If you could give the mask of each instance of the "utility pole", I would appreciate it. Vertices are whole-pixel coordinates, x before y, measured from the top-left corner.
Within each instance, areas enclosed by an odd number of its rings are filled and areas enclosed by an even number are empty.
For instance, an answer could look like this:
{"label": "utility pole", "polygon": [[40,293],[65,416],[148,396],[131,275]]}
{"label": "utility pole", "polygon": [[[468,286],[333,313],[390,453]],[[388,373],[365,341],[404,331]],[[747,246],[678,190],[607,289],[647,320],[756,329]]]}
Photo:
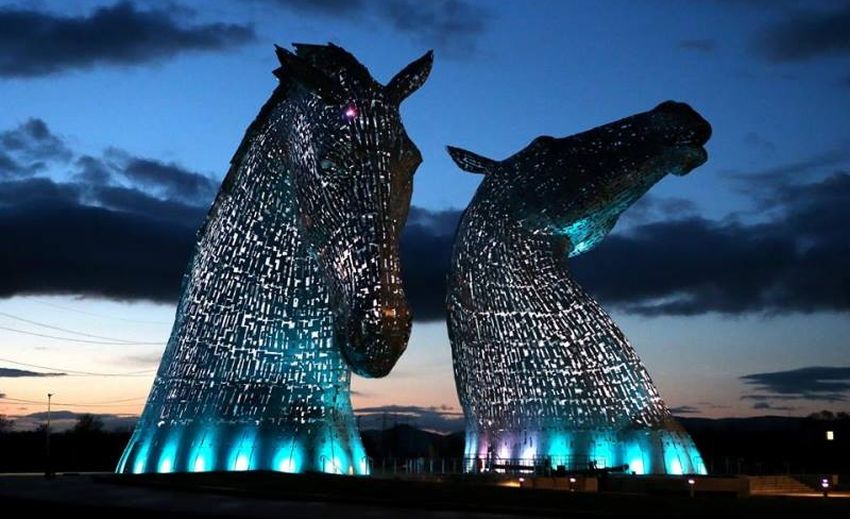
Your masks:
{"label": "utility pole", "polygon": [[54,475],[51,462],[50,443],[51,409],[51,399],[54,393],[48,393],[47,421],[45,431],[46,436],[45,441],[45,457],[46,461],[45,472],[45,478],[52,478]]}

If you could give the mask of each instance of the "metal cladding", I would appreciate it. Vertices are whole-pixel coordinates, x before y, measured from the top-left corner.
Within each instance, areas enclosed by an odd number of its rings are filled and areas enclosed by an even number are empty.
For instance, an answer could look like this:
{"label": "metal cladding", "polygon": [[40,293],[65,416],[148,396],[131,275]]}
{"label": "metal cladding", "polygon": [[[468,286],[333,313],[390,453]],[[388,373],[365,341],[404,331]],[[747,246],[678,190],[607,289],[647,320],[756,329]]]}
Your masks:
{"label": "metal cladding", "polygon": [[613,228],[620,214],[667,174],[683,175],[708,160],[703,145],[712,133],[709,124],[687,105],[668,101],[651,110],[566,138],[539,137],[517,154],[499,162],[454,147],[448,150],[461,169],[486,175],[459,225],[448,279],[448,322],[457,388],[465,414],[467,470],[477,470],[509,465],[563,465],[568,469],[601,468],[628,465],[628,471],[638,473],[706,473],[705,466],[689,435],[673,419],[632,347],[608,314],[570,276],[566,258],[589,251]]}
{"label": "metal cladding", "polygon": [[319,471],[348,474],[366,474],[369,468],[350,403],[350,373],[380,377],[389,372],[406,347],[412,320],[401,282],[398,256],[399,236],[409,210],[413,174],[421,161],[420,153],[408,137],[399,117],[399,103],[426,81],[433,60],[430,52],[401,71],[386,87],[379,85],[355,58],[339,47],[295,44],[295,53],[277,47],[281,67],[274,72],[281,82],[246,133],[202,228],[184,280],[173,329],[145,409],[116,471],[127,473],[227,470]]}

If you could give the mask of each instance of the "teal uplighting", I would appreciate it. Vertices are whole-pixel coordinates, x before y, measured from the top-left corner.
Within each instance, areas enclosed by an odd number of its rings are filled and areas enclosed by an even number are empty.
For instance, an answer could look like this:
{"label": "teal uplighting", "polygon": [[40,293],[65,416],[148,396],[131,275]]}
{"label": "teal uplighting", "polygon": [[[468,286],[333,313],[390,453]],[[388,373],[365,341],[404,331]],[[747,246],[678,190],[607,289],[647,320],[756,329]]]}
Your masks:
{"label": "teal uplighting", "polygon": [[702,475],[708,475],[707,469],[701,456],[695,445],[689,445],[687,448],[688,455],[691,461],[691,465],[695,474]]}
{"label": "teal uplighting", "polygon": [[360,442],[357,442],[352,448],[352,468],[357,475],[369,475],[370,472],[369,459],[365,451]]}
{"label": "teal uplighting", "polygon": [[684,469],[681,457],[681,453],[678,442],[669,438],[667,438],[664,442],[663,452],[666,471],[668,474],[681,475],[684,473]]}
{"label": "teal uplighting", "polygon": [[602,468],[611,467],[614,463],[614,443],[609,439],[603,436],[599,436],[594,439],[594,443],[590,455],[592,461],[596,461],[598,468]]}
{"label": "teal uplighting", "polygon": [[139,474],[144,472],[148,456],[149,448],[149,440],[145,440],[144,442],[141,442],[141,446],[135,456],[135,460],[131,471],[135,474]]}
{"label": "teal uplighting", "polygon": [[157,467],[157,472],[162,473],[169,473],[174,472],[177,451],[179,446],[180,436],[177,432],[167,438],[168,439],[161,452]]}
{"label": "teal uplighting", "polygon": [[637,475],[643,475],[648,473],[651,467],[645,462],[643,450],[639,442],[637,441],[632,441],[626,445],[625,452],[625,458],[629,471]]}
{"label": "teal uplighting", "polygon": [[294,439],[282,442],[275,455],[273,462],[273,469],[280,472],[293,473],[300,473],[303,469],[303,459],[304,455],[303,450],[299,443]]}
{"label": "teal uplighting", "polygon": [[[119,459],[117,471],[120,472],[124,472],[126,465],[131,453],[131,449],[127,448],[123,453],[120,459]],[[131,444],[132,446],[133,439],[131,439]]]}
{"label": "teal uplighting", "polygon": [[235,471],[246,471],[252,469],[252,459],[256,436],[256,431],[251,429],[242,433],[231,452],[228,462],[228,469]]}
{"label": "teal uplighting", "polygon": [[344,449],[332,439],[332,438],[325,442],[321,448],[319,460],[322,472],[334,474],[344,474],[349,473],[350,466]]}
{"label": "teal uplighting", "polygon": [[214,470],[215,456],[216,435],[214,429],[210,428],[202,432],[199,442],[189,457],[190,470],[194,472],[201,472]]}
{"label": "teal uplighting", "polygon": [[566,434],[559,434],[553,436],[550,442],[548,452],[547,454],[550,458],[553,466],[562,465],[570,465],[572,453],[572,439],[570,435]]}

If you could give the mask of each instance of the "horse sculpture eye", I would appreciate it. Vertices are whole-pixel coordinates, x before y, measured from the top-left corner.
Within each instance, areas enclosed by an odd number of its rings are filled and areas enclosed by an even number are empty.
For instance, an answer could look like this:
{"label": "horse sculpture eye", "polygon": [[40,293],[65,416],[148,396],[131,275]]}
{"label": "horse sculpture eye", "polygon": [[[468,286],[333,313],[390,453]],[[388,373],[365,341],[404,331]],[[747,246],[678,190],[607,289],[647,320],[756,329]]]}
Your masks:
{"label": "horse sculpture eye", "polygon": [[337,168],[336,164],[332,161],[327,159],[322,159],[319,164],[321,170],[325,172],[334,172]]}

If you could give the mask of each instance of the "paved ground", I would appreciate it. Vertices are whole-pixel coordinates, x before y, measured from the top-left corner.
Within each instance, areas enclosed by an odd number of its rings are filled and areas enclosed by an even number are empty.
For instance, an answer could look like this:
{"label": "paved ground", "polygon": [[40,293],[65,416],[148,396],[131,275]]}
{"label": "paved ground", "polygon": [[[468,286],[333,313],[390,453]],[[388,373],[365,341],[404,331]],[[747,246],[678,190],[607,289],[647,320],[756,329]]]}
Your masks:
{"label": "paved ground", "polygon": [[525,516],[556,516],[569,519],[587,517],[607,518],[636,517],[668,518],[803,517],[813,518],[850,517],[850,499],[824,499],[815,494],[804,497],[755,497],[744,499],[725,497],[699,497],[602,493],[588,494],[453,483],[418,482],[318,475],[302,476],[256,473],[208,473],[105,478],[88,475],[66,475],[47,480],[40,475],[0,475],[0,511],[19,509],[34,517],[62,514],[67,517],[107,517],[160,519],[201,517],[314,518],[344,519],[398,517],[411,518],[474,518],[489,519]]}
{"label": "paved ground", "polygon": [[[80,517],[79,513],[88,518],[101,516],[142,517],[157,519],[172,517],[228,517],[321,519],[330,518],[344,519],[398,517],[399,509],[382,506],[321,502],[275,500],[204,493],[179,492],[148,488],[95,482],[89,475],[60,476],[48,481],[41,475],[24,476],[0,476],[0,500],[7,511],[11,507],[47,513],[62,512],[74,517]],[[506,515],[424,510],[404,510],[403,517],[413,519],[438,518],[442,519],[463,518],[497,519]]]}

